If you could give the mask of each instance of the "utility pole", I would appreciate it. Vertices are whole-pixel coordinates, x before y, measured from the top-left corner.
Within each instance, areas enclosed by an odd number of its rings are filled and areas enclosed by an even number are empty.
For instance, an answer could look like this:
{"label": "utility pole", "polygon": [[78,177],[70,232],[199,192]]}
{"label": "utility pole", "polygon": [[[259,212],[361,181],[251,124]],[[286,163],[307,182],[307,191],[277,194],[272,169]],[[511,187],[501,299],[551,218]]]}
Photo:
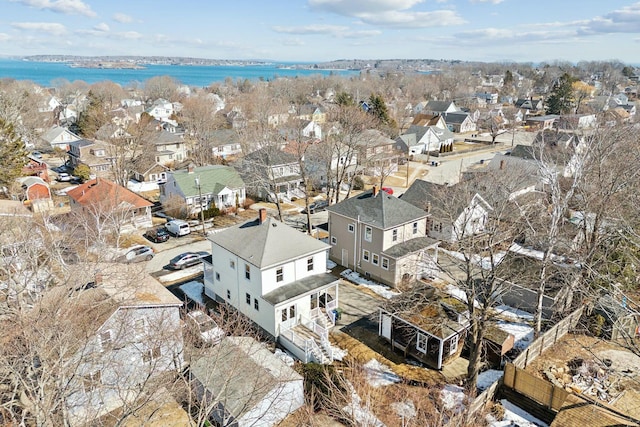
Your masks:
{"label": "utility pole", "polygon": [[200,214],[202,226],[202,230],[203,236],[206,236],[204,217],[204,211],[202,203],[202,196],[200,178],[196,176],[195,180],[195,184],[198,189],[199,195]]}

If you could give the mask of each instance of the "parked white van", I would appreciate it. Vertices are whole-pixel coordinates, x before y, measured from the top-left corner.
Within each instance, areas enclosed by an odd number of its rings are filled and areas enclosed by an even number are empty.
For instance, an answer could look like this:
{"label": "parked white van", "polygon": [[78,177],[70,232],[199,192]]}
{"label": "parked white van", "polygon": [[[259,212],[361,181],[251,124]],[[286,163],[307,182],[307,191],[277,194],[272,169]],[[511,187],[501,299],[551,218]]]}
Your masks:
{"label": "parked white van", "polygon": [[189,224],[185,221],[175,219],[177,220],[172,220],[167,222],[165,226],[168,232],[177,237],[187,235],[191,232]]}

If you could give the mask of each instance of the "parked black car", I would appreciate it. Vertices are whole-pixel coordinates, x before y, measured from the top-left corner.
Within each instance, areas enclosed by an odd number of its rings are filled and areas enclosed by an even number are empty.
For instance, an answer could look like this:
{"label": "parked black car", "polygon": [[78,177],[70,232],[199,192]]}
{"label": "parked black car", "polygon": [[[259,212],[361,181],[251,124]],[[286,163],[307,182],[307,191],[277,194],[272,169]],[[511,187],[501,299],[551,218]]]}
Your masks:
{"label": "parked black car", "polygon": [[[325,210],[329,205],[327,201],[325,200],[320,200],[309,204],[309,213],[312,214]],[[307,212],[307,208],[303,209],[301,213],[306,214]]]}
{"label": "parked black car", "polygon": [[170,233],[163,227],[159,227],[152,229],[148,230],[144,233],[144,237],[151,241],[155,243],[159,243],[166,242],[170,237]]}

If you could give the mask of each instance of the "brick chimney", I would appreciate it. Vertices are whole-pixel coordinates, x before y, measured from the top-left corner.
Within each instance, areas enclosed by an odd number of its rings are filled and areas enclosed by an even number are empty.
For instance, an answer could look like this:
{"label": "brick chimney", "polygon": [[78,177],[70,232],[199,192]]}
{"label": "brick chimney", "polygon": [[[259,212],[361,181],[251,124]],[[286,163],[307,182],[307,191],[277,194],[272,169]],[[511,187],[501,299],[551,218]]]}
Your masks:
{"label": "brick chimney", "polygon": [[192,163],[190,163],[187,168],[188,169],[188,173],[191,174],[194,172],[194,164]]}
{"label": "brick chimney", "polygon": [[267,212],[266,208],[260,208],[259,211],[259,224],[263,224],[266,221],[267,217]]}
{"label": "brick chimney", "polygon": [[378,185],[374,185],[372,188],[372,193],[373,197],[376,197],[378,194],[379,190],[377,186]]}

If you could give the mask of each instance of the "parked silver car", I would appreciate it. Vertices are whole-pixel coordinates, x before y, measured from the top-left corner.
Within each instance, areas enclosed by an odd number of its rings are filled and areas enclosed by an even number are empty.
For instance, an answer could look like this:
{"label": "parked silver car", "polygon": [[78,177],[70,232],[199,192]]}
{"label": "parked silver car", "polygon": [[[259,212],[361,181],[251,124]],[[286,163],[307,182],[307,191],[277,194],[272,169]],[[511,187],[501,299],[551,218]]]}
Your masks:
{"label": "parked silver car", "polygon": [[186,252],[179,255],[173,258],[169,263],[169,268],[175,270],[179,270],[196,265],[203,262],[201,260],[211,254],[205,251],[199,251],[197,252]]}
{"label": "parked silver car", "polygon": [[131,248],[122,256],[122,261],[128,263],[132,263],[151,260],[155,256],[154,251],[152,247],[142,245],[138,245]]}

